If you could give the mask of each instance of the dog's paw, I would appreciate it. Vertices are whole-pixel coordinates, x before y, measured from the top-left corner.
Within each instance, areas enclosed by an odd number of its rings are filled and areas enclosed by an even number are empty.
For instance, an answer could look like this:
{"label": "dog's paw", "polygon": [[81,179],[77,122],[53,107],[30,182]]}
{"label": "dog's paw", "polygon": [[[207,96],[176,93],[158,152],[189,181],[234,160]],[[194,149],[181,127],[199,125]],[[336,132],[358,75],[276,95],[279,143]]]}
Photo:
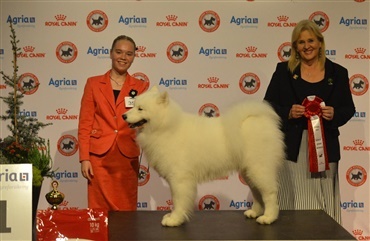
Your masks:
{"label": "dog's paw", "polygon": [[248,210],[247,209],[244,213],[244,217],[245,216],[249,218],[257,218],[258,216],[256,212],[251,209]]}
{"label": "dog's paw", "polygon": [[181,217],[178,215],[171,213],[167,213],[169,214],[164,215],[161,222],[162,226],[174,227],[179,226],[185,222],[185,219]]}
{"label": "dog's paw", "polygon": [[257,222],[261,224],[270,224],[274,222],[277,218],[270,217],[265,215],[263,215],[259,217],[256,219],[256,223]]}

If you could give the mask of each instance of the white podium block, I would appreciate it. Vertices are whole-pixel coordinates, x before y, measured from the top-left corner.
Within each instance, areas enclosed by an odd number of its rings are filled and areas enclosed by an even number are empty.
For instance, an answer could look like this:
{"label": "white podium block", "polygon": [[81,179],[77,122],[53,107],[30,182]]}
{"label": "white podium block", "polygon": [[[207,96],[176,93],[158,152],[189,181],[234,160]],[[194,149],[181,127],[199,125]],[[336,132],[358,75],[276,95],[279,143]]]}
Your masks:
{"label": "white podium block", "polygon": [[32,164],[2,164],[0,167],[0,240],[4,241],[19,240],[32,240]]}

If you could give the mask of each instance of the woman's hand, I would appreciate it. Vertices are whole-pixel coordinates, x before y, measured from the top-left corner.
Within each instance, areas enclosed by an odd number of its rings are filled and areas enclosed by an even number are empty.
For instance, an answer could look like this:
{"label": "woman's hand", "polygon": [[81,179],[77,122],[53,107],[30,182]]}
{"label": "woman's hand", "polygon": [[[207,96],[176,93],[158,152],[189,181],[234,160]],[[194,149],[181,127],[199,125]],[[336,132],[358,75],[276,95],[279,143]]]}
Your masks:
{"label": "woman's hand", "polygon": [[83,176],[84,177],[90,181],[93,177],[94,175],[93,171],[92,166],[89,160],[84,160],[82,161],[81,162],[81,172]]}
{"label": "woman's hand", "polygon": [[305,107],[301,105],[295,104],[294,104],[290,110],[288,119],[296,119],[302,117],[305,111]]}
{"label": "woman's hand", "polygon": [[322,116],[324,119],[329,121],[333,119],[334,115],[334,108],[330,106],[322,106],[321,108],[322,112]]}

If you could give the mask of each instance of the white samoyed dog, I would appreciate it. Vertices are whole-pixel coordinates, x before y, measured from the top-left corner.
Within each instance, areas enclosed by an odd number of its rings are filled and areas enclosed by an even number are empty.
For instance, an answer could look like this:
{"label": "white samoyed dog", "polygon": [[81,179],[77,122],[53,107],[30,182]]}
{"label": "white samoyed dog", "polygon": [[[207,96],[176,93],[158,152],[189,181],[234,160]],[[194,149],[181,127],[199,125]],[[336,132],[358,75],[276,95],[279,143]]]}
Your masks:
{"label": "white samoyed dog", "polygon": [[191,114],[183,112],[180,106],[171,99],[167,92],[160,92],[156,86],[136,98],[134,107],[123,115],[124,120],[133,128],[137,128],[137,141],[146,156],[149,165],[157,171],[169,184],[174,206],[173,210],[164,216],[161,222],[163,226],[179,226],[189,219],[195,208],[195,201],[197,193],[197,184],[203,182],[227,176],[234,172],[239,172],[250,188],[253,196],[253,207],[243,213],[247,218],[255,218],[259,224],[271,224],[278,218],[279,208],[277,200],[278,184],[277,175],[285,156],[283,134],[280,130],[280,119],[271,106],[263,101],[247,101],[236,106],[228,112],[216,118],[210,118]]}

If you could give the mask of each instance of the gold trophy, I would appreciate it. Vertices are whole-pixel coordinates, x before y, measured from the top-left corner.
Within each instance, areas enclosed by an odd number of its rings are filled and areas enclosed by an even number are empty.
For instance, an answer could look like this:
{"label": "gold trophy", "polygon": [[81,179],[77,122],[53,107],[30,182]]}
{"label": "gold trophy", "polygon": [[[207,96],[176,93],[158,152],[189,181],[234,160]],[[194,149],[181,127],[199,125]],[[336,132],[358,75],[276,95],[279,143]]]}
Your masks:
{"label": "gold trophy", "polygon": [[50,205],[52,205],[51,209],[53,210],[57,210],[58,209],[58,205],[62,203],[64,199],[65,195],[57,190],[57,189],[59,185],[58,181],[54,180],[55,181],[52,181],[51,185],[53,189],[53,190],[46,194],[45,197],[47,201]]}

